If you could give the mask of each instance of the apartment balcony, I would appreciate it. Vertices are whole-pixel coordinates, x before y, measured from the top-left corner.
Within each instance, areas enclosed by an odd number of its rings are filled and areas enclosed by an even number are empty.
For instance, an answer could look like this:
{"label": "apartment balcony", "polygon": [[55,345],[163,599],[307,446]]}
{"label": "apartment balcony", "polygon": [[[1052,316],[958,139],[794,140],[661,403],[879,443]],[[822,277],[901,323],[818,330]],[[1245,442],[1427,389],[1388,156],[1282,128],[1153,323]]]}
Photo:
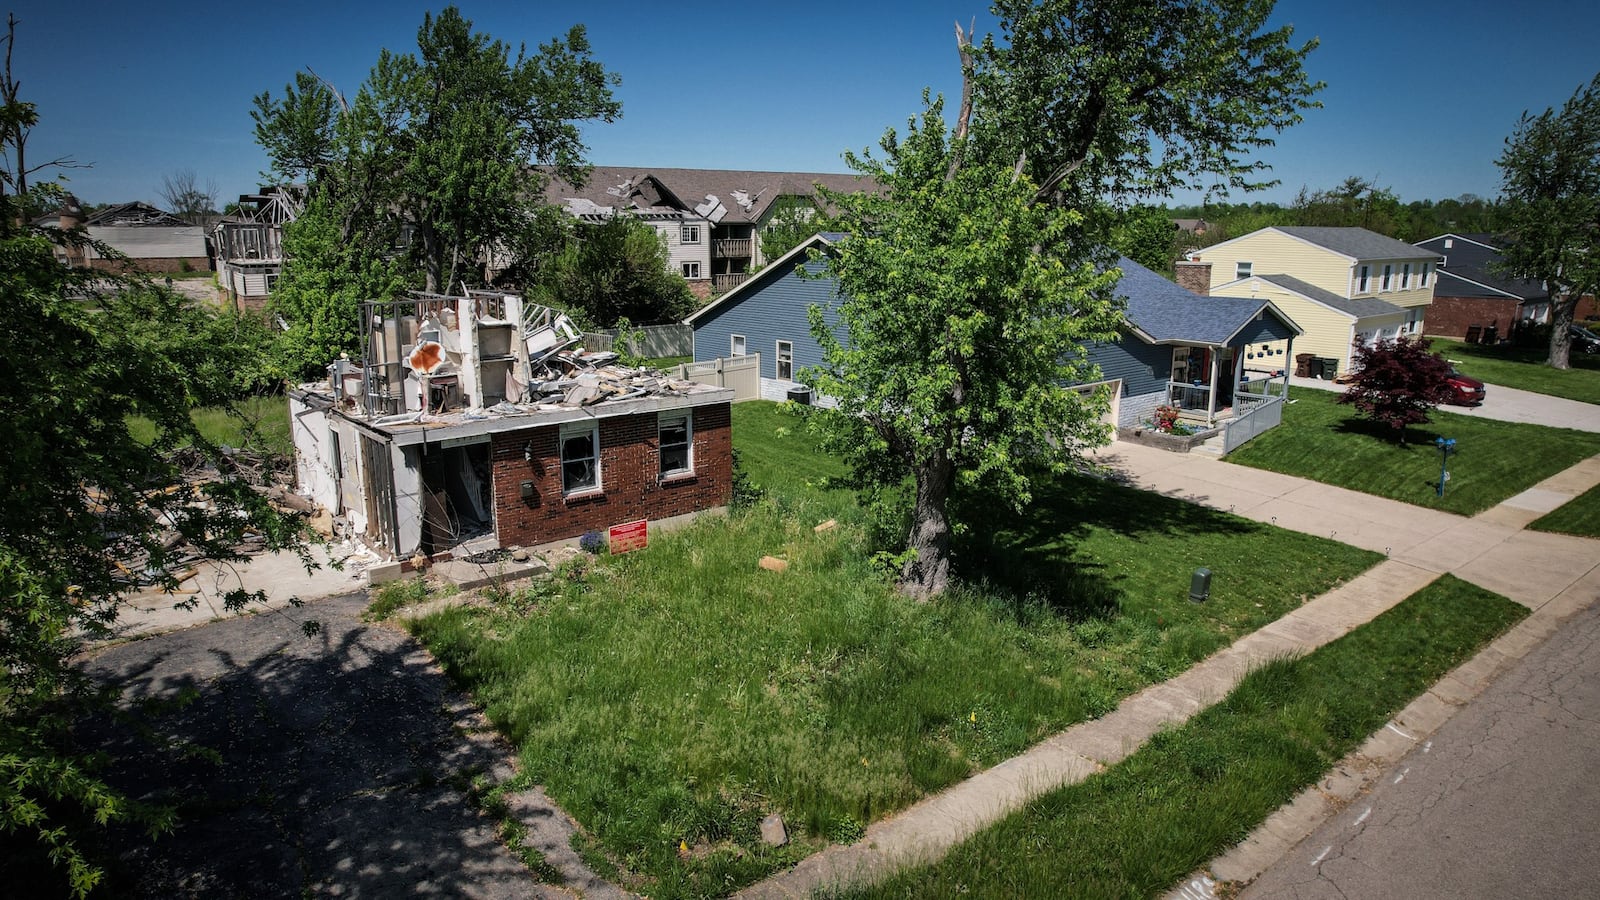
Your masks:
{"label": "apartment balcony", "polygon": [[712,274],[712,283],[713,291],[718,293],[729,290],[743,282],[749,277],[749,273],[732,273],[730,274]]}
{"label": "apartment balcony", "polygon": [[723,258],[750,258],[753,254],[753,241],[749,238],[718,238],[713,241],[713,251],[715,256]]}

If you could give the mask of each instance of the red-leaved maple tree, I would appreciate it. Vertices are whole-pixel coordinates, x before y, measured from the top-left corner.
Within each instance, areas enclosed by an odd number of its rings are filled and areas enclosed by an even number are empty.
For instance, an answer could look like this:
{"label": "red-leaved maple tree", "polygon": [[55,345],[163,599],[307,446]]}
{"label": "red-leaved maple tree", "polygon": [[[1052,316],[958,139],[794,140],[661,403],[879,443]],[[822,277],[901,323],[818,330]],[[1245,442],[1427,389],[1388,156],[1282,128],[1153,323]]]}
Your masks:
{"label": "red-leaved maple tree", "polygon": [[1381,339],[1369,345],[1356,342],[1353,356],[1354,381],[1337,402],[1353,405],[1369,419],[1392,429],[1394,437],[1403,444],[1407,426],[1429,422],[1429,412],[1451,398],[1452,390],[1447,381],[1452,372],[1451,364],[1440,355],[1430,352],[1428,339],[1402,336],[1393,340]]}

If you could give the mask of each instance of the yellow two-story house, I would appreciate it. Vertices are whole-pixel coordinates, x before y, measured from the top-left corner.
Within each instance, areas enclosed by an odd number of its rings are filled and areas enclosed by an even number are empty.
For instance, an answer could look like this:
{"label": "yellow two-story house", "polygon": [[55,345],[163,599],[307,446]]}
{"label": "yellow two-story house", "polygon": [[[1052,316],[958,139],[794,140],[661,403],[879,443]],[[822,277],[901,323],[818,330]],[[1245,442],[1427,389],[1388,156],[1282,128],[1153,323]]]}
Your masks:
{"label": "yellow two-story house", "polygon": [[1349,372],[1352,344],[1420,334],[1434,288],[1437,253],[1357,227],[1279,226],[1265,228],[1190,254],[1187,278],[1204,278],[1210,295],[1269,300],[1302,327],[1305,334],[1296,341],[1296,349],[1328,361],[1339,373]]}

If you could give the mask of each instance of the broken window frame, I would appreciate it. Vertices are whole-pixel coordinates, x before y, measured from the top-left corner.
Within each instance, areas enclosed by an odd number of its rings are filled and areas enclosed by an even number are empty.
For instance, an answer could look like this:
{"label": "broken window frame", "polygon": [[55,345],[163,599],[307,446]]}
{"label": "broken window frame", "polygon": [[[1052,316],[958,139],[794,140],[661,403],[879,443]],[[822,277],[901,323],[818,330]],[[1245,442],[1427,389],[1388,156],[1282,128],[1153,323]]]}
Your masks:
{"label": "broken window frame", "polygon": [[[694,474],[692,413],[689,409],[668,413],[658,413],[658,477],[663,480]],[[676,436],[669,441],[668,428],[676,430],[681,426],[681,437]],[[668,464],[682,461],[678,466]]]}
{"label": "broken window frame", "polygon": [[[561,463],[562,492],[565,498],[603,492],[598,422],[561,424],[558,437],[558,451]],[[587,438],[589,442],[589,454],[584,456],[569,456],[569,443],[580,438]]]}
{"label": "broken window frame", "polygon": [[775,376],[778,380],[793,381],[793,345],[792,341],[776,340]]}

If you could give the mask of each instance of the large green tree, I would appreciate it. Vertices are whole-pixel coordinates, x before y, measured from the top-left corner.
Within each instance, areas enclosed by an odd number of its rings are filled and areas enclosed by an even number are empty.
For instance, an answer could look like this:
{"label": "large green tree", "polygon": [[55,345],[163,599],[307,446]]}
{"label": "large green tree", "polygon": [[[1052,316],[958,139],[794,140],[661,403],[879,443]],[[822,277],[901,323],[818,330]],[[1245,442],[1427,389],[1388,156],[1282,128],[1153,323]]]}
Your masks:
{"label": "large green tree", "polygon": [[528,53],[475,30],[454,6],[424,17],[414,54],[384,50],[352,102],[312,72],[300,72],[279,98],[263,92],[252,109],[257,141],[267,150],[275,176],[309,183],[312,220],[289,226],[320,242],[334,235],[340,247],[290,246],[283,287],[292,290],[309,269],[309,281],[292,308],[280,310],[293,326],[313,293],[332,287],[331,297],[382,296],[400,276],[429,291],[450,291],[464,282],[484,283],[489,262],[511,263],[550,246],[549,218],[543,215],[543,183],[552,175],[580,184],[587,172],[580,123],[615,120],[621,110],[610,90],[617,80],[593,56],[582,25]]}
{"label": "large green tree", "polygon": [[[28,333],[28,359],[0,380],[0,424],[8,435],[0,469],[0,635],[0,878],[19,896],[29,894],[33,864],[57,868],[71,893],[85,896],[102,877],[84,846],[84,836],[108,825],[135,822],[160,831],[169,817],[118,792],[99,776],[98,749],[74,747],[70,728],[76,716],[102,695],[69,662],[89,640],[106,636],[124,595],[144,582],[176,589],[180,555],[195,551],[217,560],[235,560],[246,531],[260,531],[270,548],[303,548],[297,523],[275,512],[198,430],[189,414],[195,405],[225,405],[259,383],[259,370],[231,329],[241,326],[149,283],[61,265],[56,255],[63,242],[92,243],[82,234],[31,226],[25,212],[59,204],[66,195],[58,182],[29,180],[41,167],[24,163],[20,143],[39,118],[33,104],[19,98],[8,54],[0,85],[0,307]],[[203,484],[185,480],[179,461],[181,457],[216,465],[217,477]],[[144,441],[129,429],[135,415],[151,423],[155,437]],[[240,590],[223,599],[233,609],[255,599]],[[8,52],[16,30],[14,20],[4,38]]]}
{"label": "large green tree", "polygon": [[1569,368],[1570,330],[1580,298],[1600,294],[1600,78],[1599,74],[1579,89],[1558,110],[1552,107],[1536,115],[1524,112],[1497,163],[1502,173],[1502,221],[1512,240],[1503,252],[1504,270],[1508,275],[1542,281],[1552,298],[1551,332],[1547,364],[1558,369]]}
{"label": "large green tree", "polygon": [[596,327],[611,327],[621,320],[644,325],[677,322],[694,310],[697,301],[683,277],[670,269],[667,247],[655,227],[624,213],[597,224],[570,223],[563,247],[547,256],[532,274],[528,294],[538,302],[569,310]]}
{"label": "large green tree", "polygon": [[1267,185],[1255,151],[1271,143],[1270,131],[1297,123],[1318,87],[1302,69],[1313,43],[1295,46],[1290,28],[1266,29],[1271,0],[998,0],[993,7],[1002,31],[979,42],[956,26],[964,89],[952,129],[946,134],[940,102],[933,102],[902,144],[892,130],[883,141],[884,159],[848,156],[851,165],[888,187],[882,198],[829,195],[851,236],[828,262],[845,296],[837,310],[845,338],[834,343],[825,322],[814,318],[813,331],[826,347],[825,366],[811,377],[847,414],[831,417],[836,429],[873,429],[860,443],[857,474],[881,484],[908,477],[917,485],[901,587],[923,598],[943,592],[949,580],[949,497],[965,481],[1017,506],[1026,502],[1033,473],[1058,469],[1100,434],[1096,404],[1060,384],[1092,376],[1081,361],[1084,343],[1111,336],[1112,233],[1127,202],[1184,188],[1249,189]]}
{"label": "large green tree", "polygon": [[891,130],[880,144],[884,156],[846,154],[852,169],[872,177],[886,192],[830,195],[855,232],[825,258],[842,298],[835,311],[847,338],[839,340],[821,308],[812,308],[812,331],[823,347],[824,365],[806,375],[821,393],[839,399],[838,408],[826,413],[838,445],[846,449],[856,472],[890,484],[909,477],[916,487],[901,586],[917,598],[940,594],[950,582],[950,495],[959,484],[982,489],[1000,503],[1023,504],[1030,498],[1030,477],[1040,471],[1061,471],[1079,450],[1104,441],[1104,397],[1086,399],[1062,386],[1096,378],[1080,349],[1086,342],[1114,340],[1119,314],[1107,290],[1116,277],[1082,260],[1069,262],[1040,248],[1055,247],[1081,220],[1076,212],[1035,202],[1036,186],[1007,167],[971,163],[952,170],[953,148],[937,100],[908,129],[903,141]]}

